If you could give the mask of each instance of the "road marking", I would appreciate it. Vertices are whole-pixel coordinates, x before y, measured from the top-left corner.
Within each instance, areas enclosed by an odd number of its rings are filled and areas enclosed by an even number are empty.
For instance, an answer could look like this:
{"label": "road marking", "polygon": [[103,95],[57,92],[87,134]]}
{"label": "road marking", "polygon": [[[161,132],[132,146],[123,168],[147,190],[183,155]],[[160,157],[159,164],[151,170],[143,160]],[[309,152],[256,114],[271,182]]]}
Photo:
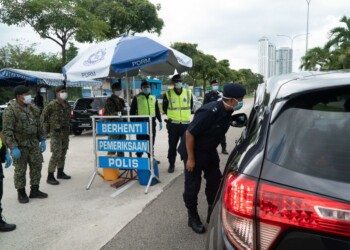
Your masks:
{"label": "road marking", "polygon": [[117,189],[118,190],[109,196],[112,198],[114,198],[129,188],[137,182],[135,181],[130,181],[128,184],[124,185],[121,187]]}

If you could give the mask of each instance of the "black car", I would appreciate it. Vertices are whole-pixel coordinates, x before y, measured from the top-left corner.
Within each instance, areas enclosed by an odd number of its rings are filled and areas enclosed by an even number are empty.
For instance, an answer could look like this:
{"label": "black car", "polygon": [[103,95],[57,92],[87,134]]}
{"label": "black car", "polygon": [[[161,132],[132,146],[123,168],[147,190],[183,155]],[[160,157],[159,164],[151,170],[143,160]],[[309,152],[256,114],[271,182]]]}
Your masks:
{"label": "black car", "polygon": [[249,116],[248,122],[227,162],[208,228],[207,249],[289,249],[293,250],[312,249],[350,249],[350,104],[350,72],[303,72],[271,78],[257,88],[254,104]]}
{"label": "black car", "polygon": [[107,97],[105,96],[102,97],[84,97],[77,99],[72,110],[71,115],[71,128],[74,135],[79,135],[81,134],[83,130],[88,130],[92,129],[92,121],[91,116],[96,115],[98,115],[98,112],[102,109]]}

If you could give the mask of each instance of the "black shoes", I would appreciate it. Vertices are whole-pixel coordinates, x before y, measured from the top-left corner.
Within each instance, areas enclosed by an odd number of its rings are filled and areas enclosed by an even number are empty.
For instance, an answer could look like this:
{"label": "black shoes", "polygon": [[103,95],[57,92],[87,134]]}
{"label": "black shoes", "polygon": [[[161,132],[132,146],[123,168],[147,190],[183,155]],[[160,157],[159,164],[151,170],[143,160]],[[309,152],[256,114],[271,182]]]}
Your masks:
{"label": "black shoes", "polygon": [[47,182],[48,184],[55,185],[59,185],[59,182],[55,179],[54,174],[55,173],[48,173]]}
{"label": "black shoes", "polygon": [[174,164],[170,164],[168,169],[168,173],[173,173],[175,168],[175,165]]}
{"label": "black shoes", "polygon": [[188,209],[188,226],[192,228],[193,231],[199,234],[201,234],[205,232],[205,228],[201,221],[199,216],[198,213],[197,209]]}
{"label": "black shoes", "polygon": [[45,193],[40,191],[39,188],[39,186],[38,185],[34,185],[32,186],[31,187],[31,191],[29,197],[30,198],[39,198],[41,199],[49,197],[47,196],[49,195]]}
{"label": "black shoes", "polygon": [[223,148],[222,150],[222,154],[228,155],[228,151],[227,153],[226,148]]}
{"label": "black shoes", "polygon": [[0,232],[7,232],[12,231],[16,229],[16,225],[12,224],[9,224],[4,221],[1,215],[0,216]]}
{"label": "black shoes", "polygon": [[66,175],[63,170],[64,169],[56,169],[58,170],[57,175],[57,179],[71,179],[71,176]]}
{"label": "black shoes", "polygon": [[22,204],[30,202],[29,201],[29,199],[26,193],[25,188],[22,188],[17,190],[18,192],[18,199],[19,203],[23,203]]}

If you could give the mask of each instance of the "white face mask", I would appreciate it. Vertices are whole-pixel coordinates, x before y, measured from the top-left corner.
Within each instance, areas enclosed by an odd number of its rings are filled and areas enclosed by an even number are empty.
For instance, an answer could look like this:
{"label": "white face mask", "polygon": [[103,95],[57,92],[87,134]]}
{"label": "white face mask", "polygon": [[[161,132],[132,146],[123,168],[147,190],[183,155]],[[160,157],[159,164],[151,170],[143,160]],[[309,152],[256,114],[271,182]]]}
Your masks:
{"label": "white face mask", "polygon": [[32,100],[32,99],[31,95],[25,95],[24,98],[23,102],[26,104],[30,104]]}
{"label": "white face mask", "polygon": [[66,100],[68,97],[68,93],[66,92],[62,92],[61,94],[60,92],[60,97],[62,100]]}
{"label": "white face mask", "polygon": [[120,90],[116,90],[115,92],[114,90],[114,95],[119,96],[121,95],[122,91]]}

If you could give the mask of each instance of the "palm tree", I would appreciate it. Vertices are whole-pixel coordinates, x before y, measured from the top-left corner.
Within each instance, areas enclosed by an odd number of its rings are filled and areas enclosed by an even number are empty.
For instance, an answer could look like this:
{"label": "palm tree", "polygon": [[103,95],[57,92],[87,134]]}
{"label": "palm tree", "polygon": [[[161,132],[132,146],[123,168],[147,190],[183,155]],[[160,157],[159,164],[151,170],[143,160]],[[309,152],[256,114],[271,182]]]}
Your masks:
{"label": "palm tree", "polygon": [[302,58],[302,64],[300,65],[300,69],[316,71],[317,70],[323,70],[327,69],[327,65],[330,61],[329,54],[330,56],[329,51],[327,48],[316,47],[307,51],[306,55]]}
{"label": "palm tree", "polygon": [[345,24],[345,27],[337,27],[333,28],[330,32],[330,39],[326,45],[327,48],[335,47],[336,48],[348,48],[350,45],[350,18],[348,18],[345,16],[343,16],[339,21]]}

